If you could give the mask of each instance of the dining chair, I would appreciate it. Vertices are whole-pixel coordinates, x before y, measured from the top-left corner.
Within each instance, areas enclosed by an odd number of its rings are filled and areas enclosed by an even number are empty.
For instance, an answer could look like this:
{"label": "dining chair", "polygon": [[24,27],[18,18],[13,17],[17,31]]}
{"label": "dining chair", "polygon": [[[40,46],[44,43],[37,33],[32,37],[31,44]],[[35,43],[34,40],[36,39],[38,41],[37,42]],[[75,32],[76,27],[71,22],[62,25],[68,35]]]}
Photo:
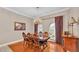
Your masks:
{"label": "dining chair", "polygon": [[28,40],[29,42],[27,35],[23,32],[22,31],[23,40],[24,38],[23,45],[24,47],[28,47]]}
{"label": "dining chair", "polygon": [[40,45],[42,48],[43,49],[47,47],[48,45],[48,39],[50,39],[49,35],[48,37],[48,32],[44,32],[43,35],[43,39],[39,41]]}

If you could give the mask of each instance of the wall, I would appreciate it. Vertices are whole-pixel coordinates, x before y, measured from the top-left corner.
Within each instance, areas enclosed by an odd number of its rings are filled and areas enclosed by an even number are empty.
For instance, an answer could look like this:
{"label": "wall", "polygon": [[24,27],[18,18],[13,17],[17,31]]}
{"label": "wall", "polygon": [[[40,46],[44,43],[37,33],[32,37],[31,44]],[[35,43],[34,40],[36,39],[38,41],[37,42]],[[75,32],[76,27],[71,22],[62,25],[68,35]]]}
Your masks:
{"label": "wall", "polygon": [[[29,32],[33,32],[33,20],[30,19],[24,16],[19,15],[15,13],[9,11],[2,8],[0,8],[0,44],[8,43],[14,41],[22,39],[22,34],[21,36],[22,32],[27,32],[25,33]],[[17,22],[22,22],[26,23],[26,30],[24,31],[14,31],[14,24],[15,20]]]}
{"label": "wall", "polygon": [[42,21],[43,23],[42,22],[43,26],[43,31],[46,32],[44,31],[48,32],[49,30],[50,24],[54,23],[55,22],[54,18],[50,18],[52,19],[46,19]]}
{"label": "wall", "polygon": [[[70,9],[70,14],[69,15],[70,17],[74,17],[76,21],[78,19],[79,15],[79,7],[75,7]],[[74,24],[73,29],[74,36],[75,36],[79,37],[79,24]],[[71,30],[70,29],[70,31],[71,31]]]}
{"label": "wall", "polygon": [[44,19],[43,21],[44,31],[49,31],[49,28],[50,24],[54,23],[55,21],[55,17],[58,16],[63,16],[63,31],[67,31],[68,29],[68,24],[67,24],[69,16],[68,15],[69,12],[68,11],[64,11],[59,13],[53,14],[51,18]]}
{"label": "wall", "polygon": [[[44,31],[48,31],[49,29],[50,24],[54,22],[55,18],[54,20],[54,17],[59,16],[63,16],[63,32],[66,31],[68,31],[68,21],[70,21],[71,17],[74,17],[76,20],[79,16],[79,8],[75,7],[77,8],[71,8],[68,10],[54,14],[52,14],[52,18],[47,19],[43,20]],[[74,32],[74,36],[75,36],[79,37],[79,24],[74,24],[74,29],[73,27]],[[69,31],[71,32],[72,31],[70,27]]]}
{"label": "wall", "polygon": [[[34,23],[33,25],[33,20],[32,20],[28,18],[14,13],[9,11],[2,8],[0,8],[0,44],[2,44],[14,41],[22,39],[22,35],[20,34],[23,32],[27,32],[25,33],[30,32],[34,33],[33,32],[34,25],[33,27]],[[50,24],[54,22],[54,17],[59,16],[64,16],[63,21],[63,30],[66,31],[68,30],[68,19],[69,21],[71,16],[72,18],[72,16],[76,18],[79,17],[79,8],[70,8],[70,10],[65,11],[51,15],[54,16],[52,18],[43,20],[44,31],[49,31],[49,28]],[[14,23],[15,21],[19,22],[23,22],[26,23],[26,30],[24,31],[14,31]],[[75,35],[79,37],[79,32],[78,34],[79,30],[79,24],[77,27],[77,24],[74,28],[75,31],[74,32]]]}

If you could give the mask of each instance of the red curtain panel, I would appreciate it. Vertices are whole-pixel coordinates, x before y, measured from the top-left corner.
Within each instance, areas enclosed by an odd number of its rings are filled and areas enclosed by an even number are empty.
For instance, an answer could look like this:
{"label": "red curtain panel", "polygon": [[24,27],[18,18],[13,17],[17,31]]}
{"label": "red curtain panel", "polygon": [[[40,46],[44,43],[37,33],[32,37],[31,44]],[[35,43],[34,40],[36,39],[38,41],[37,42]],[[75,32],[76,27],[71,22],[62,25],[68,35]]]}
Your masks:
{"label": "red curtain panel", "polygon": [[55,23],[56,35],[56,42],[60,44],[62,44],[63,39],[62,38],[63,26],[63,16],[58,16],[56,17],[55,18]]}

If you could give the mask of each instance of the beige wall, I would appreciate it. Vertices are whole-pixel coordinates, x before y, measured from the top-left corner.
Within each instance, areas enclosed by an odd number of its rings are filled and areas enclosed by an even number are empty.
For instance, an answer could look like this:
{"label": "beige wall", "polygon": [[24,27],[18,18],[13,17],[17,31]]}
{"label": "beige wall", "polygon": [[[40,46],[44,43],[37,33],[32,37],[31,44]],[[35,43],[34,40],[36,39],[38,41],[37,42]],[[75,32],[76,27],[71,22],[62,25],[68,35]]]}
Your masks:
{"label": "beige wall", "polygon": [[[79,8],[77,7],[73,8],[72,9],[71,7],[70,12],[69,16],[71,17],[74,17],[76,20],[79,16]],[[79,24],[74,24],[73,29],[74,33],[74,37],[75,36],[79,37]],[[71,31],[71,30],[70,29],[70,31]]]}
{"label": "beige wall", "polygon": [[43,23],[42,22],[43,26],[43,31],[47,31],[48,33],[50,25],[50,24],[54,23],[54,18],[50,19],[46,19],[42,21]]}
{"label": "beige wall", "polygon": [[64,12],[57,13],[52,15],[52,18],[44,19],[43,22],[44,31],[49,31],[49,28],[50,24],[51,24],[55,22],[55,17],[58,16],[63,16],[63,30],[65,31],[69,30],[68,29],[67,30],[68,26],[67,24],[69,16],[68,15],[68,11],[64,11]]}
{"label": "beige wall", "polygon": [[[22,34],[21,36],[22,32],[27,32],[25,33],[29,32],[33,32],[33,20],[32,20],[28,18],[17,14],[9,11],[2,8],[0,8],[0,44],[8,43],[14,41],[22,39]],[[22,22],[26,23],[26,30],[24,31],[14,31],[14,24],[15,20],[17,22]]]}

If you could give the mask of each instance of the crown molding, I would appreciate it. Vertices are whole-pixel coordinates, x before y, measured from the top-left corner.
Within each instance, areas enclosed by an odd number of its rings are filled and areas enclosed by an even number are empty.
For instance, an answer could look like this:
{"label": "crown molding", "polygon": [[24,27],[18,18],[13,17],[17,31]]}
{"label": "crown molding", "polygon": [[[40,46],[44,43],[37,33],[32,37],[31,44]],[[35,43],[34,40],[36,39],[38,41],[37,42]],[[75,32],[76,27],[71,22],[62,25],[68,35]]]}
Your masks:
{"label": "crown molding", "polygon": [[[70,8],[65,8],[60,10],[56,10],[57,11],[51,12],[51,14],[39,17],[42,19],[49,19],[50,18],[56,17],[54,15],[60,13],[58,16],[60,15],[64,15],[66,11],[70,10]],[[63,12],[63,13],[62,13]],[[57,16],[57,15],[56,16]]]}
{"label": "crown molding", "polygon": [[12,12],[25,17],[29,19],[33,19],[33,18],[24,14],[19,12],[6,7],[2,7],[2,8]]}
{"label": "crown molding", "polygon": [[[71,8],[65,8],[63,9],[57,10],[53,12],[49,12],[49,14],[44,15],[46,16],[42,15],[38,17],[45,19],[43,18],[47,19],[46,18],[51,18],[52,16],[54,14],[66,11],[70,9]],[[24,16],[28,18],[29,19],[35,19],[35,18],[24,14],[19,12],[6,7],[1,7],[9,11],[16,13],[16,14]],[[50,16],[51,16],[51,17],[50,17]]]}

